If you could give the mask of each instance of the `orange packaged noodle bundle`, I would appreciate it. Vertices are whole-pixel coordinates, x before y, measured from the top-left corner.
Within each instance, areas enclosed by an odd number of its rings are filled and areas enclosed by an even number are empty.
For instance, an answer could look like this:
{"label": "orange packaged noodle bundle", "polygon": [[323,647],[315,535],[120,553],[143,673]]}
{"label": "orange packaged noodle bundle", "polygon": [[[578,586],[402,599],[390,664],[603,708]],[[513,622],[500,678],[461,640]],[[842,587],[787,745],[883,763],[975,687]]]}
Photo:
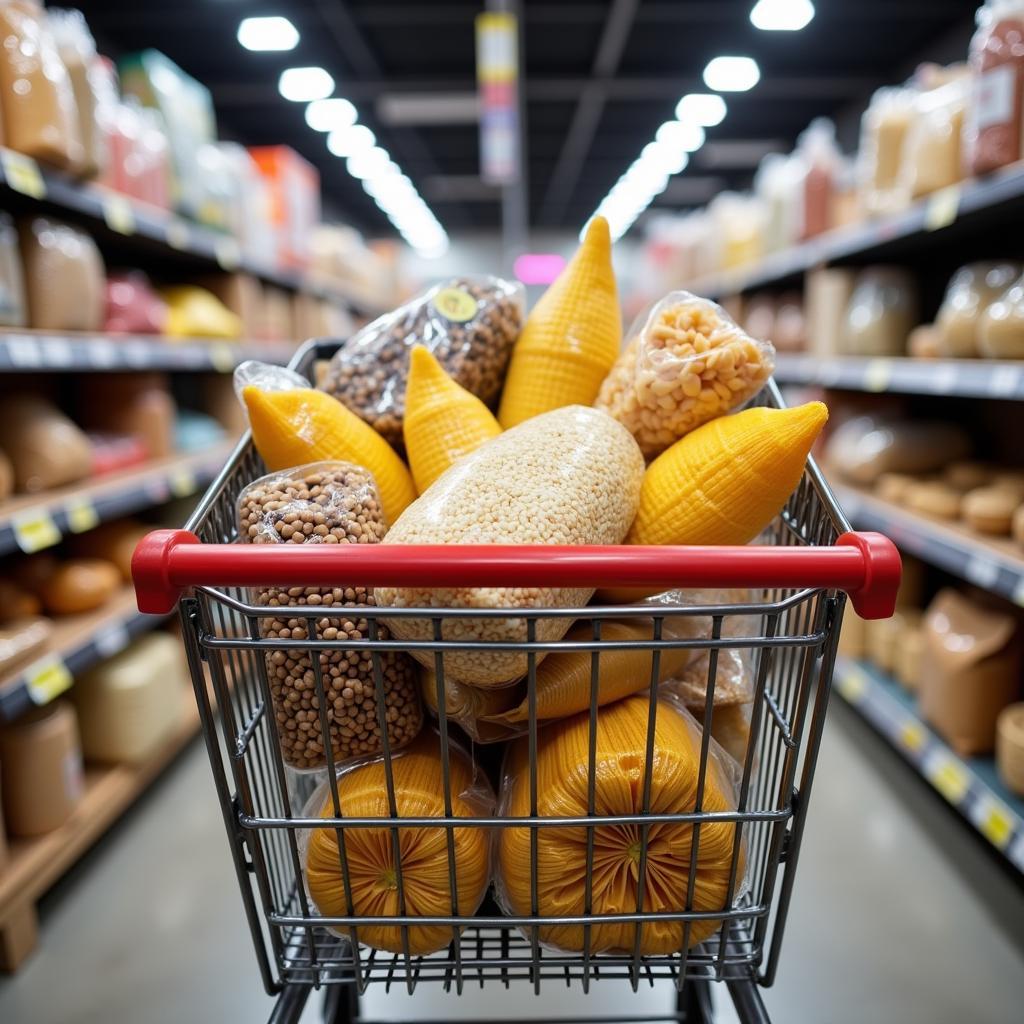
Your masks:
{"label": "orange packaged noodle bundle", "polygon": [[[655,823],[647,827],[646,879],[640,909],[643,914],[683,912],[690,903],[693,911],[725,911],[735,847],[742,840],[735,821],[702,822],[695,852],[693,823]],[[684,941],[685,922],[655,918],[641,923],[600,923],[601,915],[637,912],[639,868],[644,830],[640,824],[594,827],[589,948],[592,953],[632,953],[639,932],[640,955],[665,955],[679,951]],[[642,815],[649,707],[647,695],[637,695],[604,708],[596,718],[595,816]],[[658,697],[649,806],[651,814],[677,814],[695,811],[702,732],[690,715],[671,697]],[[582,714],[555,723],[537,735],[537,813],[540,817],[587,816],[590,714]],[[588,828],[567,826],[537,828],[537,913],[544,917],[579,916],[585,913]],[[497,889],[500,902],[509,914],[531,914],[531,830],[527,827],[502,827],[498,840]],[[525,737],[510,746],[506,760],[499,811],[500,816],[530,816],[531,810],[529,747]],[[710,743],[701,811],[734,810],[734,765],[715,743]],[[553,924],[539,926],[539,940],[554,948],[574,953],[585,949],[584,926]],[[717,918],[691,921],[688,936],[690,947],[710,937],[722,924]],[[736,853],[736,893],[741,893],[746,859],[742,845]],[[692,857],[697,856],[694,888],[688,891]]]}
{"label": "orange packaged noodle bundle", "polygon": [[[445,828],[397,826],[400,863],[395,861],[392,831],[396,824],[391,815],[384,759],[377,758],[345,770],[336,777],[341,817],[381,817],[381,827],[341,829],[350,890],[346,895],[338,828],[328,826],[311,829],[305,843],[304,858],[309,894],[322,915],[368,918],[404,915],[421,917],[474,914],[482,901],[490,881],[490,829],[485,827],[457,827],[452,830],[457,905],[453,905],[449,872],[449,846]],[[431,732],[422,734],[415,743],[394,755],[391,764],[397,817],[445,817],[444,777],[439,737]],[[449,782],[453,817],[491,817],[495,802],[493,791],[465,752],[449,741]],[[455,928],[435,925],[412,925],[406,934],[410,955],[425,955],[445,948],[455,937]],[[369,923],[358,926],[357,940],[373,948],[398,953],[405,951],[401,926]],[[324,782],[311,797],[305,816],[334,817],[336,811],[328,782]],[[404,910],[397,890],[400,865]],[[348,929],[339,926],[338,933],[348,935]]]}

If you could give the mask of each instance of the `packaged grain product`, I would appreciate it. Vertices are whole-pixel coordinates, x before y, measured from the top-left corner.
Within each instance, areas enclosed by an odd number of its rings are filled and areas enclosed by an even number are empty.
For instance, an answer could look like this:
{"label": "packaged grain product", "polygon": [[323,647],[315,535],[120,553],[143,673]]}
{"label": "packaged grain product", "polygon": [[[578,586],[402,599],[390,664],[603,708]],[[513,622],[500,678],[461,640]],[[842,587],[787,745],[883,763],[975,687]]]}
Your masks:
{"label": "packaged grain product", "polygon": [[809,348],[812,353],[819,356],[830,357],[840,354],[843,347],[843,336],[846,312],[856,284],[856,272],[848,268],[832,267],[817,267],[807,272],[805,288],[806,331]]}
{"label": "packaged grain product", "polygon": [[88,388],[83,389],[81,419],[84,425],[90,429],[136,438],[143,444],[149,459],[165,458],[175,451],[175,425],[176,407],[166,375],[158,373],[129,373],[97,374],[90,378]]}
{"label": "packaged grain product", "polygon": [[936,318],[936,324],[939,334],[940,354],[947,357],[972,357],[980,354],[980,339],[985,327],[987,310],[1020,276],[1022,267],[1018,264],[1001,261],[987,261],[969,264],[959,269],[951,279]]}
{"label": "packaged grain product", "polygon": [[172,338],[213,338],[231,340],[238,339],[243,334],[241,319],[225,307],[209,290],[192,285],[177,285],[160,288],[160,295],[167,306],[166,335]]}
{"label": "packaged grain product", "polygon": [[961,492],[941,480],[915,480],[907,487],[902,504],[910,510],[924,513],[941,519],[956,520],[961,515],[962,496]]}
{"label": "packaged grain product", "polygon": [[865,269],[859,274],[846,311],[842,339],[842,353],[847,355],[870,356],[901,355],[905,353],[908,335],[918,320],[917,288],[912,277],[904,268],[880,266]]}
{"label": "packaged grain product", "polygon": [[88,476],[91,470],[91,447],[87,436],[48,400],[32,394],[6,395],[0,402],[5,423],[5,434],[0,442],[13,467],[16,490],[31,493],[73,482]]}
{"label": "packaged grain product", "polygon": [[905,142],[913,119],[916,90],[911,87],[888,87],[877,90],[862,118],[858,168],[862,204],[869,214],[886,214],[896,212],[905,207],[909,199],[902,172]]}
{"label": "packaged grain product", "polygon": [[83,165],[84,152],[77,119],[74,94],[67,70],[60,57],[42,5],[35,0],[6,0],[0,6],[0,103],[2,108],[3,138],[5,146],[56,167],[77,171]]}
{"label": "packaged grain product", "polygon": [[47,612],[56,615],[80,614],[101,607],[117,592],[122,582],[120,573],[113,563],[97,558],[82,558],[62,561],[53,573],[48,576],[40,588],[39,595]]}
{"label": "packaged grain product", "polygon": [[[727,754],[740,766],[744,765],[747,755],[751,735],[752,703],[745,703],[722,706],[715,706],[712,713],[711,728],[711,736]],[[701,729],[705,729],[705,706],[689,708]]]}
{"label": "packaged grain product", "polygon": [[[548,918],[590,916],[588,927],[577,924],[541,924],[539,941],[554,949],[577,952],[631,954],[638,943],[640,955],[677,954],[687,937],[690,947],[714,935],[722,921],[709,917],[688,923],[652,916],[691,909],[706,912],[726,910],[732,863],[736,858],[735,895],[742,894],[746,860],[738,825],[730,821],[704,822],[697,841],[692,823],[609,825],[592,828],[593,842],[601,866],[587,879],[587,827],[550,828],[502,827],[497,838],[496,893],[500,904],[508,913]],[[649,798],[644,783],[648,751],[649,695],[636,695],[604,708],[597,717],[594,750],[594,799],[598,815],[678,814],[695,811],[699,772],[702,731],[689,713],[670,696],[657,699]],[[586,713],[553,723],[537,735],[535,773],[530,764],[530,746],[525,736],[511,744],[506,756],[499,805],[500,816],[587,815],[591,717]],[[736,806],[734,764],[713,741],[709,744],[701,811],[730,811]],[[638,907],[653,917],[640,924],[601,921],[601,915],[636,912]],[[647,840],[646,885],[639,892],[637,863],[644,836]],[[689,883],[691,869],[695,869],[693,889]]]}
{"label": "packaged grain product", "polygon": [[714,676],[711,671],[711,651],[706,649],[695,652],[697,656],[672,678],[667,679],[664,685],[665,691],[676,694],[684,705],[692,712],[705,707],[709,687],[714,683],[713,702],[715,707],[724,707],[750,703],[754,696],[754,673],[749,651],[738,648],[723,648],[717,651]]}
{"label": "packaged grain product", "polygon": [[915,198],[955,185],[964,178],[962,133],[967,106],[969,83],[964,65],[944,70],[941,83],[918,94],[914,105],[915,113],[908,132],[903,163],[903,172],[910,197]]}
{"label": "packaged grain product", "polygon": [[966,140],[969,165],[973,174],[984,174],[1019,160],[1022,154],[1021,120],[1024,109],[1024,56],[1020,44],[1024,31],[1024,4],[1019,0],[987,0],[977,13],[978,27],[970,43],[969,60],[971,79],[968,126]]}
{"label": "packaged grain product", "polygon": [[1018,279],[1002,294],[988,305],[980,315],[977,328],[977,352],[984,357],[996,359],[1024,359],[1024,279]]}
{"label": "packaged grain product", "polygon": [[70,540],[71,549],[78,557],[103,559],[116,566],[124,582],[132,583],[131,558],[138,541],[154,527],[132,519],[122,519],[103,523],[93,529],[78,535]]}
{"label": "packaged grain product", "polygon": [[442,282],[398,309],[375,320],[345,342],[332,359],[322,387],[366,421],[394,447],[401,446],[410,349],[418,343],[429,350],[455,382],[486,403],[494,403],[501,388],[512,347],[518,337],[524,314],[523,286],[492,277],[456,277]]}
{"label": "packaged grain product", "polygon": [[99,331],[103,323],[105,270],[102,258],[92,238],[75,227],[48,218],[36,217],[21,223],[20,236],[31,327],[50,330]]}
{"label": "packaged grain product", "polygon": [[15,618],[0,627],[0,677],[5,677],[16,669],[33,660],[45,652],[53,634],[53,624],[49,619],[37,617]]}
{"label": "packaged grain product", "polygon": [[[449,739],[447,767],[443,763],[439,737],[430,729],[391,759],[390,773],[395,801],[392,807],[384,759],[375,758],[344,769],[337,775],[337,807],[328,781],[321,783],[303,810],[306,817],[334,818],[369,817],[382,819],[380,828],[340,828],[330,825],[310,829],[300,843],[309,895],[324,917],[354,915],[363,918],[405,915],[412,917],[473,916],[489,888],[491,833],[487,827],[457,827],[450,829],[402,826],[402,817],[490,817],[496,801],[490,783],[461,748]],[[438,925],[411,925],[406,928],[368,921],[357,928],[335,927],[331,930],[375,949],[420,956],[439,951],[457,939],[459,929]],[[454,872],[454,895],[450,886],[450,866]]]}
{"label": "packaged grain product", "polygon": [[[448,724],[456,724],[476,743],[488,744],[501,742],[513,737],[522,731],[522,727],[506,723],[502,716],[520,702],[526,687],[525,681],[510,687],[481,689],[446,678],[443,685],[443,703]],[[432,670],[423,669],[421,676],[421,691],[424,704],[435,718],[439,718],[438,678]]]}
{"label": "packaged grain product", "polygon": [[747,402],[760,390],[774,369],[774,349],[770,343],[753,340],[717,304],[684,291],[672,292],[638,317],[629,331],[627,345],[602,385],[595,406],[622,423],[633,434],[645,456],[651,459],[698,426]]}
{"label": "packaged grain product", "polygon": [[[312,544],[380,543],[387,530],[371,473],[352,464],[337,462],[308,465],[261,478],[243,491],[239,501],[239,537],[243,543]],[[326,722],[334,760],[343,761],[383,750],[375,674],[375,659],[382,677],[387,736],[393,749],[412,741],[421,727],[422,717],[416,667],[405,653],[329,649],[318,652],[326,703]],[[253,593],[254,604],[274,610],[272,616],[258,620],[262,638],[308,639],[310,622],[314,622],[314,641],[362,640],[370,637],[370,625],[358,609],[377,605],[373,590],[340,582],[334,587],[260,588]],[[265,661],[282,754],[286,762],[297,769],[315,769],[328,764],[311,652],[305,649],[266,650]],[[323,608],[324,616],[312,619],[290,615],[287,608]],[[387,640],[390,634],[384,624],[377,624],[377,639]]]}
{"label": "packaged grain product", "polygon": [[964,521],[974,529],[982,533],[998,536],[1010,536],[1014,514],[1024,501],[1024,495],[1010,488],[995,486],[986,486],[969,491],[962,499],[962,513]]}
{"label": "packaged grain product", "polygon": [[12,218],[7,213],[0,213],[0,326],[23,327],[27,322],[27,312],[24,282],[18,237]]}
{"label": "packaged grain product", "polygon": [[[596,409],[572,406],[537,416],[487,442],[452,466],[404,511],[383,542],[387,544],[618,544],[623,540],[635,515],[644,461],[633,437],[616,421]],[[521,616],[536,608],[580,607],[592,597],[593,588],[380,588],[376,592],[380,604],[391,607],[507,608]],[[445,651],[445,676],[479,687],[511,684],[527,672],[527,655],[519,651]],[[446,640],[526,641],[527,619],[511,615],[507,618],[464,618],[444,620],[441,633]],[[434,628],[429,620],[405,618],[388,621],[399,639],[431,640]],[[537,641],[559,640],[571,626],[571,619],[543,618],[536,621]],[[433,668],[434,654],[417,650],[416,659]]]}

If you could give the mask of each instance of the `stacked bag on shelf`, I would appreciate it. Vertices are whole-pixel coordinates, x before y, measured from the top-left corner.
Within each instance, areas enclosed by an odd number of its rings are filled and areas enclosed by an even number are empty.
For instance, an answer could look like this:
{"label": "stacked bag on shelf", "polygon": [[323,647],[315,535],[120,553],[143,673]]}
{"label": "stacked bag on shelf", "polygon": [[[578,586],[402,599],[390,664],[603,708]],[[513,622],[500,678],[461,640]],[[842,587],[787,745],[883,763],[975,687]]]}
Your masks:
{"label": "stacked bag on shelf", "polygon": [[[789,500],[828,413],[820,402],[793,409],[739,408],[755,396],[772,372],[773,350],[743,333],[721,308],[687,293],[673,293],[636,321],[623,350],[607,223],[595,217],[578,252],[524,321],[520,290],[494,278],[454,278],[365,328],[338,348],[318,390],[294,372],[244,363],[235,375],[257,450],[271,474],[246,488],[239,505],[239,536],[242,543],[525,544],[745,544],[755,539]],[[338,798],[324,784],[307,807],[307,815],[481,816],[532,813],[529,773],[524,771],[527,657],[519,651],[469,649],[433,654],[414,647],[410,653],[381,654],[377,670],[357,651],[321,650],[318,673],[302,649],[267,650],[266,666],[284,760],[303,770],[335,766]],[[747,652],[722,657],[714,676],[700,649],[663,650],[654,683],[650,648],[602,652],[596,691],[591,695],[590,652],[535,655],[539,815],[584,814],[590,700],[601,706],[596,761],[598,813],[637,814],[652,698],[658,706],[650,807],[664,813],[694,810],[701,744],[700,717],[713,708],[711,749],[703,809],[735,808],[736,757],[750,763],[749,706],[754,694]],[[386,613],[406,607],[508,608],[505,619],[471,615],[439,624],[443,640],[522,642],[530,609],[584,606],[590,599],[641,600],[644,592],[595,595],[591,588],[299,588],[254,590],[252,603],[277,610],[259,620],[261,635],[333,640],[371,636],[430,642],[432,624]],[[442,829],[402,828],[405,913],[428,916],[453,914],[447,880],[449,850],[455,858],[459,915],[475,911],[494,872],[501,904],[511,913],[529,913],[529,829],[504,829],[492,866],[484,829],[453,828],[451,848]],[[311,897],[325,917],[399,913],[396,867],[385,827],[345,839],[351,888],[345,891],[335,829],[310,829],[303,846]],[[732,865],[741,886],[745,854],[732,822],[703,828],[693,893],[688,892],[690,826],[657,826],[661,885],[644,894],[646,910],[723,909]],[[586,830],[542,830],[538,854],[541,915],[583,912]],[[497,797],[459,744],[452,746],[450,808],[446,806],[437,736],[422,724],[420,693],[433,713],[440,707],[477,744],[510,740]],[[536,619],[536,639],[650,641],[657,608],[695,601],[694,594],[649,597],[650,617],[575,622],[559,616]],[[423,954],[448,945],[452,928],[365,926],[356,938],[377,948]],[[639,943],[645,954],[680,948],[685,931],[679,922],[645,925]],[[597,914],[636,908],[635,881],[624,891],[610,880],[592,892]],[[666,625],[665,638],[709,639],[711,618],[682,616]],[[631,950],[634,926],[598,928],[593,951]],[[611,859],[630,859],[637,837],[595,829]],[[551,928],[541,938],[562,949],[582,949],[581,928]],[[712,917],[686,930],[692,945],[721,925]],[[312,604],[320,610],[314,618],[290,616],[285,608]],[[376,627],[357,612],[360,606],[382,609]],[[393,750],[392,793],[381,761]]]}

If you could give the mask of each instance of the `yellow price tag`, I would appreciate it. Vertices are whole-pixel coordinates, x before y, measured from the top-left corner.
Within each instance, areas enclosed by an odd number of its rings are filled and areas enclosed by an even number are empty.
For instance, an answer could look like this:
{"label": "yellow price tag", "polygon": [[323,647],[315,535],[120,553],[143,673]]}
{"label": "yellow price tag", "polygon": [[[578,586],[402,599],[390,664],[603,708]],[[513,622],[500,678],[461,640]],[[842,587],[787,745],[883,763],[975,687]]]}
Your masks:
{"label": "yellow price tag", "polygon": [[1013,822],[1009,813],[1000,806],[992,803],[987,805],[982,814],[979,825],[980,830],[992,844],[1001,849],[1007,845],[1013,832]]}
{"label": "yellow price tag", "polygon": [[913,752],[918,752],[923,748],[927,735],[925,730],[919,722],[907,721],[900,730],[900,741],[904,747]]}
{"label": "yellow price tag", "polygon": [[13,190],[38,200],[44,198],[46,193],[46,186],[38,166],[32,158],[23,154],[8,150],[4,150],[0,156],[5,179],[9,187]]}
{"label": "yellow price tag", "polygon": [[937,191],[928,198],[924,213],[924,226],[926,230],[931,231],[937,230],[950,226],[956,219],[958,212],[961,190],[960,185],[953,185]]}
{"label": "yellow price tag", "polygon": [[868,683],[860,669],[850,668],[836,676],[836,684],[839,691],[846,700],[852,703],[858,702],[863,696],[867,689]]}
{"label": "yellow price tag", "polygon": [[135,231],[135,216],[131,203],[125,197],[118,195],[111,195],[104,200],[103,206],[104,218],[107,225],[111,230],[123,235],[132,235]]}
{"label": "yellow price tag", "polygon": [[173,473],[169,480],[171,492],[177,497],[184,497],[195,493],[197,486],[197,482],[194,472],[190,469],[180,469]]}
{"label": "yellow price tag", "polygon": [[166,228],[166,238],[168,245],[177,250],[185,250],[189,248],[190,242],[190,232],[187,224],[179,218],[173,218],[168,221]]}
{"label": "yellow price tag", "polygon": [[935,788],[953,805],[958,805],[963,799],[968,789],[968,780],[966,772],[960,764],[955,761],[948,759],[938,764],[931,775],[931,780]]}
{"label": "yellow price tag", "polygon": [[889,360],[879,359],[874,359],[869,361],[865,368],[864,377],[864,387],[867,392],[884,392],[890,384],[892,372],[892,365]]}
{"label": "yellow price tag", "polygon": [[238,361],[235,348],[228,344],[222,342],[211,344],[209,353],[211,365],[219,372],[224,373],[232,372]]}
{"label": "yellow price tag", "polygon": [[70,532],[75,533],[83,533],[93,529],[99,524],[99,516],[94,506],[88,498],[78,498],[68,502],[65,507],[65,512]]}
{"label": "yellow price tag", "polygon": [[58,655],[48,655],[29,666],[24,673],[27,690],[32,701],[38,705],[45,705],[70,688],[73,681],[72,674]]}
{"label": "yellow price tag", "polygon": [[226,271],[232,271],[239,266],[241,259],[240,247],[235,239],[226,237],[218,240],[215,247],[215,257],[218,264]]}
{"label": "yellow price tag", "polygon": [[18,547],[25,553],[30,554],[56,544],[60,541],[61,535],[60,531],[49,513],[44,511],[31,513],[16,519],[11,523]]}

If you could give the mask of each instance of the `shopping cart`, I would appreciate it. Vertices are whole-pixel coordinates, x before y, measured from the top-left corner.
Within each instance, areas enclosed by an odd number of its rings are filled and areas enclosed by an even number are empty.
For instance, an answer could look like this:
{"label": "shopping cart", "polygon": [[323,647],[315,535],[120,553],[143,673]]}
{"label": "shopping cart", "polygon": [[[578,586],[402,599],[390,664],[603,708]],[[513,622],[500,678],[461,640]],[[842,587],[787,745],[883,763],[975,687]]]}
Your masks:
{"label": "shopping cart", "polygon": [[[403,547],[355,545],[237,545],[236,506],[242,488],[266,471],[247,438],[243,440],[183,531],[157,531],[140,543],[133,565],[140,610],[167,613],[177,602],[211,765],[262,979],[268,993],[279,995],[272,1022],[296,1021],[312,989],[326,987],[325,1012],[332,1022],[357,1020],[360,996],[369,984],[400,985],[410,993],[427,982],[461,993],[467,985],[527,985],[540,994],[549,984],[578,982],[584,991],[609,979],[623,979],[634,987],[668,978],[678,993],[674,1015],[647,1019],[710,1021],[710,982],[725,982],[743,1022],[768,1021],[758,990],[775,979],[828,698],[838,633],[847,594],[864,618],[891,615],[901,571],[893,544],[878,535],[853,534],[813,463],[809,464],[800,485],[758,545],[732,549],[697,548]],[[301,817],[314,777],[286,769],[278,742],[264,653],[283,641],[261,639],[260,619],[267,611],[253,603],[249,586],[337,586],[345,585],[438,586],[641,586],[649,588],[749,588],[737,603],[541,610],[526,615],[528,639],[541,618],[553,615],[594,621],[593,641],[507,643],[499,649],[525,651],[532,689],[539,652],[592,651],[591,719],[597,712],[597,680],[602,652],[615,648],[665,649],[680,646],[709,651],[706,715],[712,713],[718,653],[728,648],[747,650],[753,668],[754,698],[735,811],[702,811],[709,745],[706,732],[699,748],[702,764],[693,812],[659,816],[657,820],[692,826],[695,849],[702,822],[737,821],[725,911],[701,914],[688,905],[663,916],[684,923],[684,940],[674,955],[614,954],[572,954],[546,949],[539,937],[542,925],[594,925],[594,913],[574,918],[504,915],[490,902],[473,916],[319,917],[310,901],[302,867],[302,836],[308,828],[347,830],[393,824],[488,829],[629,826],[642,835],[637,910],[604,918],[637,925],[645,920],[642,897],[650,815],[545,819],[537,815],[536,772],[531,770],[530,818],[341,818],[335,788],[334,818]],[[452,927],[453,941],[443,953],[419,957],[369,950],[358,943],[359,925],[439,924]],[[380,654],[411,645],[380,639],[374,609],[360,609],[369,622],[366,639],[291,641],[309,652],[321,710],[326,705],[319,653],[353,647],[371,652],[385,764],[389,759]],[[434,641],[416,641],[430,651],[467,650],[473,642],[442,641],[442,621],[482,611],[430,608],[402,612],[431,621]],[[628,617],[650,624],[650,639],[613,643],[601,640],[601,622]],[[697,615],[711,619],[710,633],[696,639],[665,640],[665,618]],[[294,369],[312,378],[315,360],[331,356],[337,344],[311,342],[293,360]],[[686,937],[694,921],[721,917],[720,932],[692,949]],[[445,766],[452,729],[440,699],[438,728]],[[335,771],[326,716],[319,713],[330,779]],[[295,607],[288,614],[309,620],[308,638],[322,609]],[[531,755],[536,748],[538,727],[532,701],[528,735]],[[457,908],[454,861],[449,841],[451,906]],[[759,400],[781,405],[780,393],[770,384]],[[652,757],[647,756],[644,793],[649,792]],[[391,771],[387,772],[390,806],[395,807]],[[658,686],[655,654],[649,686]],[[653,750],[653,716],[647,750]]]}

